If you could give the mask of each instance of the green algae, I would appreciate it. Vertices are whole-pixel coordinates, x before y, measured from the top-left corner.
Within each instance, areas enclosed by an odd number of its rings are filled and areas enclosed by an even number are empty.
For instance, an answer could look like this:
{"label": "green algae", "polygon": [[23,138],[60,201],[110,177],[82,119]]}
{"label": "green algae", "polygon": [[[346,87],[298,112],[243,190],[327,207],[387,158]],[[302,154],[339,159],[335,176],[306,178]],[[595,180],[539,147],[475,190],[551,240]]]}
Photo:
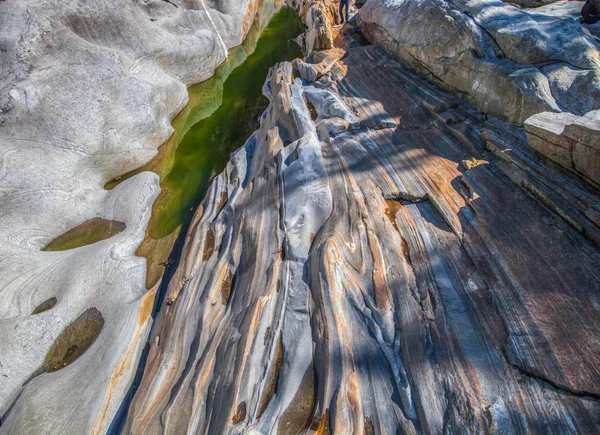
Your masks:
{"label": "green algae", "polygon": [[189,89],[190,100],[184,111],[173,120],[175,132],[166,144],[162,145],[156,158],[143,167],[122,176],[106,185],[107,189],[113,188],[118,183],[140,172],[149,170],[157,173],[161,178],[161,192],[154,204],[147,235],[156,240],[167,236],[190,221],[196,208],[202,199],[212,178],[225,168],[231,152],[243,145],[245,141],[259,125],[258,119],[269,103],[262,95],[262,86],[270,68],[277,63],[301,56],[300,48],[290,40],[302,32],[301,24],[296,13],[285,6],[273,17],[262,31],[260,23],[255,22],[243,45],[231,50],[228,60],[219,67],[212,78]]}
{"label": "green algae", "polygon": [[46,372],[53,372],[61,369],[67,366],[73,362],[86,352],[89,347],[93,344],[99,335],[104,325],[104,319],[101,313],[95,308],[89,308],[74,321],[66,327],[60,335],[56,339],[47,355],[42,369]]}
{"label": "green algae", "polygon": [[57,371],[71,364],[85,353],[89,349],[99,336],[103,328],[105,321],[100,311],[93,307],[88,309],[84,312],[64,329],[56,339],[49,350],[41,367],[37,370],[24,382],[23,387],[31,381],[44,373],[49,373]]}
{"label": "green algae", "polygon": [[40,303],[34,310],[33,309],[32,315],[40,314],[41,313],[47,311],[51,309],[55,306],[57,302],[57,298],[56,297],[52,297]]}
{"label": "green algae", "polygon": [[127,226],[122,222],[98,218],[93,218],[75,227],[51,241],[41,250],[46,251],[63,251],[95,243],[109,238],[123,231]]}

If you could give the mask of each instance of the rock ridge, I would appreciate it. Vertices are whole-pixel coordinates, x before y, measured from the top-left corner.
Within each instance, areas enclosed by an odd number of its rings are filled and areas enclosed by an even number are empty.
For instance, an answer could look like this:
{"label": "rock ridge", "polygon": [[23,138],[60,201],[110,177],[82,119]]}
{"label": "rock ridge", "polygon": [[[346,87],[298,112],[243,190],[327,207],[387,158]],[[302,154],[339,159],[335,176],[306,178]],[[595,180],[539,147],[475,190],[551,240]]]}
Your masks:
{"label": "rock ridge", "polygon": [[588,210],[599,202],[599,191],[531,150],[523,130],[479,111],[411,73],[378,46],[360,46],[347,28],[336,40],[337,48],[313,53],[311,58],[273,66],[262,92],[271,100],[259,128],[215,179],[188,232],[181,263],[168,289],[169,303],[160,312],[146,370],[130,411],[126,432],[195,433],[438,433],[579,431],[592,433],[600,428],[598,392],[598,305],[592,302],[600,287],[600,249],[585,235],[598,233],[598,222]]}

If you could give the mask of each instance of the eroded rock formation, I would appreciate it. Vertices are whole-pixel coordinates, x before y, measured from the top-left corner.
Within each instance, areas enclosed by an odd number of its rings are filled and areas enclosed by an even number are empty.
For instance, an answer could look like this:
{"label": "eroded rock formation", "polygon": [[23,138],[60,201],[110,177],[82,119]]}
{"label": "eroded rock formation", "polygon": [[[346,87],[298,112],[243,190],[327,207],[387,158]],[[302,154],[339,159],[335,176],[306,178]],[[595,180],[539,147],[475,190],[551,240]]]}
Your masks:
{"label": "eroded rock formation", "polygon": [[[557,18],[563,6],[537,8],[537,13],[490,0],[461,2],[370,0],[361,14],[362,29],[383,46],[364,46],[357,29],[348,25],[340,36],[332,26],[338,20],[336,1],[287,1],[300,12],[308,31],[298,40],[307,58],[273,66],[262,91],[270,102],[257,130],[213,182],[189,229],[182,257],[149,336],[156,287],[145,291],[146,263],[136,256],[159,188],[157,176],[143,171],[107,192],[102,184],[147,162],[171,131],[168,122],[186,101],[185,85],[209,77],[230,46],[240,43],[256,16],[268,15],[281,1],[189,0],[84,3],[10,0],[0,3],[0,24],[6,31],[0,52],[2,78],[0,133],[2,210],[0,296],[0,433],[105,433],[122,405],[125,433],[354,433],[594,433],[600,431],[600,193],[594,183],[596,162],[575,156],[583,146],[598,151],[596,134],[583,115],[598,108],[598,42],[574,20]],[[98,219],[119,227],[95,244],[57,252],[41,252],[52,239]],[[147,339],[149,353],[133,403],[123,402]],[[407,70],[407,66],[474,104],[476,108]],[[564,128],[555,128],[553,117],[563,120]]]}
{"label": "eroded rock formation", "polygon": [[[0,420],[2,433],[105,433],[129,386],[152,320],[150,316],[156,288],[145,290],[146,261],[134,254],[144,236],[152,205],[160,189],[157,175],[145,171],[109,191],[103,190],[104,183],[149,161],[172,132],[170,120],[187,102],[186,86],[207,79],[227,55],[227,49],[240,44],[255,19],[267,20],[282,1],[227,0],[53,1],[6,0],[0,3],[0,265]],[[125,227],[120,233],[94,244],[56,252],[40,251],[51,241],[86,222],[96,219],[114,221]],[[90,346],[87,339],[61,339],[73,324],[93,307],[104,322]],[[43,366],[52,371],[30,379]]]}
{"label": "eroded rock formation", "polygon": [[399,0],[368,1],[361,11],[360,17],[368,36],[396,55],[408,66],[449,90],[463,96],[484,112],[493,114],[520,125],[530,116],[545,111],[566,111],[579,115],[597,109],[600,98],[600,43],[572,17],[544,13],[543,8],[524,10],[496,0],[427,0],[421,1]]}
{"label": "eroded rock formation", "polygon": [[345,35],[346,57],[323,54],[318,72],[301,67],[295,80],[291,63],[274,66],[263,90],[271,102],[258,131],[234,154],[225,171],[216,178],[195,217],[184,248],[183,259],[169,287],[157,324],[144,376],[129,413],[126,433],[383,433],[466,433],[597,432],[600,428],[599,328],[600,249],[584,235],[598,234],[598,190],[541,158],[527,144],[523,130],[486,115],[407,71],[378,46],[361,46]]}
{"label": "eroded rock formation", "polygon": [[309,56],[314,50],[324,50],[333,48],[333,41],[337,33],[333,26],[340,22],[338,0],[286,0],[286,4],[297,11],[307,29],[303,34],[298,36],[297,41],[301,48],[305,56]]}

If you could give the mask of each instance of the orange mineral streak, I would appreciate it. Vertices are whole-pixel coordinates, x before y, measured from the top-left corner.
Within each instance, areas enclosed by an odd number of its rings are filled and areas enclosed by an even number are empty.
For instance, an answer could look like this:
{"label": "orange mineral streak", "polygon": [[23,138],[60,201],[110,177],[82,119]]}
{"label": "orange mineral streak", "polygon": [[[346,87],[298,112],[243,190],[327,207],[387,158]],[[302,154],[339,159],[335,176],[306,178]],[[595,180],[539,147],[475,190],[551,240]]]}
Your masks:
{"label": "orange mineral streak", "polygon": [[[243,40],[250,30],[256,18],[256,15],[263,7],[264,0],[261,0],[257,2],[249,2],[244,14],[244,18],[242,21],[242,26]],[[278,0],[279,3],[282,0]]]}
{"label": "orange mineral streak", "polygon": [[363,419],[363,414],[361,398],[359,377],[355,371],[347,377],[347,396],[350,407],[352,413],[353,433],[360,433],[363,427],[362,421]]}
{"label": "orange mineral streak", "polygon": [[[257,341],[257,336],[259,344],[263,342],[262,338],[257,335],[259,331],[260,323],[264,316],[262,316],[264,308],[271,298],[267,296],[259,298],[254,310],[249,328],[250,333],[246,342],[240,367],[247,367],[246,363],[248,356],[251,352],[252,348]],[[238,396],[240,387],[242,384],[245,371],[240,371],[237,378],[236,385],[237,387],[236,396],[233,402],[236,403],[240,401]],[[234,417],[236,410],[232,410],[232,415],[229,417]]]}
{"label": "orange mineral streak", "polygon": [[325,413],[322,415],[319,424],[315,433],[315,435],[329,435],[331,434],[329,421],[330,416],[329,409],[326,409]]}
{"label": "orange mineral streak", "polygon": [[144,336],[144,330],[149,326],[149,322],[155,297],[159,284],[156,284],[154,288],[146,293],[141,299],[136,327],[132,335],[132,339],[126,350],[113,370],[107,391],[99,412],[91,432],[94,435],[106,432],[106,426],[111,422],[107,418],[111,419],[114,415],[107,416],[108,412],[115,409],[118,404],[113,402],[113,391],[119,391],[120,387],[126,389],[129,385],[120,385],[123,381],[123,377],[132,374],[135,370],[137,361],[136,354],[141,350],[143,342],[139,339]]}
{"label": "orange mineral streak", "polygon": [[[371,219],[372,214],[366,205],[364,196],[360,195],[355,195],[356,202],[362,216],[364,216],[363,221],[366,226],[368,241],[373,261],[373,267],[372,276],[377,307],[384,312],[393,312],[393,304],[391,292],[387,284],[385,271],[386,269],[384,257]],[[360,192],[360,189],[350,171],[348,171],[348,177],[351,187],[354,192]],[[385,204],[380,204],[378,208],[381,214],[385,214]],[[369,182],[372,186],[373,190],[377,188]]]}

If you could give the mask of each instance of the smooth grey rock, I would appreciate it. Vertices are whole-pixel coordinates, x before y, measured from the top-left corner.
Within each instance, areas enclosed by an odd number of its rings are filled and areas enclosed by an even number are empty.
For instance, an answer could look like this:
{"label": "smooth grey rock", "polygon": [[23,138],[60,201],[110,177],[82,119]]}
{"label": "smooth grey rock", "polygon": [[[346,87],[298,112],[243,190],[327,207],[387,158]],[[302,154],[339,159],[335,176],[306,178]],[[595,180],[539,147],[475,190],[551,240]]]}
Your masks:
{"label": "smooth grey rock", "polygon": [[[567,146],[563,146],[551,141],[542,138],[534,134],[527,133],[528,142],[536,151],[553,161],[568,169],[573,168],[573,144],[567,141]],[[561,137],[562,140],[566,139]]]}
{"label": "smooth grey rock", "polygon": [[565,127],[565,136],[570,138],[587,146],[600,150],[600,111],[593,111],[579,118]]}
{"label": "smooth grey rock", "polygon": [[553,2],[546,2],[546,5],[526,9],[528,13],[541,14],[561,18],[565,18],[569,17],[575,21],[579,19],[582,6],[584,2],[582,1],[559,1],[561,0]]}
{"label": "smooth grey rock", "polygon": [[560,107],[565,108],[579,114],[583,114],[598,108],[600,100],[600,77],[594,70],[584,70],[576,68],[568,64],[558,63],[541,68],[542,73],[547,77],[551,92]]}
{"label": "smooth grey rock", "polygon": [[595,182],[600,186],[600,150],[596,147],[590,147],[576,142],[573,147],[573,163],[576,170]]}
{"label": "smooth grey rock", "polygon": [[[426,0],[419,2],[404,0],[368,1],[360,11],[359,16],[368,38],[381,44],[414,70],[429,77],[447,89],[465,97],[483,111],[499,116],[521,126],[523,121],[536,113],[547,111],[567,111],[580,115],[600,105],[596,96],[600,91],[599,44],[580,24],[570,18],[561,18],[531,10],[523,10],[495,0],[459,0],[452,2],[441,0]],[[558,68],[550,69],[551,74],[540,68],[551,63],[571,66],[572,71],[559,73]]]}
{"label": "smooth grey rock", "polygon": [[594,111],[582,116],[578,116],[567,113],[541,113],[533,116],[525,121],[525,126],[529,144],[541,154],[566,168],[571,169],[583,175],[594,182],[600,184],[600,111]]}
{"label": "smooth grey rock", "polygon": [[568,137],[563,135],[566,126],[575,122],[580,117],[567,112],[559,113],[544,112],[535,115],[527,119],[524,124],[527,133],[535,135],[547,141],[552,142],[561,147],[570,149],[573,146]]}

